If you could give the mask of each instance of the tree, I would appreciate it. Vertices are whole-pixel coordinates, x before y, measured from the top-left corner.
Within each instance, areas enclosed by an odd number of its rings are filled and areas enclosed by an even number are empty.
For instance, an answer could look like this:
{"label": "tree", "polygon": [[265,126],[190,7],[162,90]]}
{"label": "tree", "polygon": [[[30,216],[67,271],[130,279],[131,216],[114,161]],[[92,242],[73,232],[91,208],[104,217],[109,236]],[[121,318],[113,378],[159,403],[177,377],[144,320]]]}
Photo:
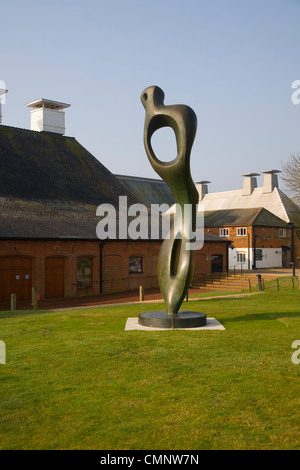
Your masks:
{"label": "tree", "polygon": [[286,163],[282,163],[282,176],[281,178],[285,186],[287,194],[294,200],[294,202],[300,205],[300,155],[291,154],[290,158]]}

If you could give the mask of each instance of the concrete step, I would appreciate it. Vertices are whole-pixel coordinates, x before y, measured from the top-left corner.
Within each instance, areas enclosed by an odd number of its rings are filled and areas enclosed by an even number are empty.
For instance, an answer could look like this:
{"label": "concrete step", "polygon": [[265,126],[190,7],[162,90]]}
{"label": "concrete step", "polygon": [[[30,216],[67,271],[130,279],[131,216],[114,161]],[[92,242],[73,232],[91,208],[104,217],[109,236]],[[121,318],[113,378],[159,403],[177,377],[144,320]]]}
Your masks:
{"label": "concrete step", "polygon": [[[192,286],[199,289],[204,288],[211,291],[222,290],[236,290],[234,291],[249,290],[249,280],[251,288],[258,286],[258,275],[252,272],[250,273],[246,273],[243,275],[240,274],[235,276],[231,275],[226,276],[222,275],[219,279],[216,274],[216,279],[212,279],[208,275],[205,279],[201,277],[194,279],[192,283]],[[266,282],[276,278],[280,276],[278,276],[271,274],[267,273],[261,275],[262,282]]]}

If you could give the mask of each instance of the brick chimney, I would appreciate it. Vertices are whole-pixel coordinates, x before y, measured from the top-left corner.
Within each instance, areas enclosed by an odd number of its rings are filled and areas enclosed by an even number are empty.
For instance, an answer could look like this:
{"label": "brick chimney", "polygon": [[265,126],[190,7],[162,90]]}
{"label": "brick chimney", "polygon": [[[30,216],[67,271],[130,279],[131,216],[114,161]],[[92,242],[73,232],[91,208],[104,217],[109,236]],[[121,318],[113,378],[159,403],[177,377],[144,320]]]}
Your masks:
{"label": "brick chimney", "polygon": [[31,130],[38,131],[40,132],[45,131],[49,132],[56,133],[63,135],[65,134],[65,114],[62,110],[70,106],[69,104],[63,103],[42,98],[28,103],[25,106],[33,108],[31,112]]}
{"label": "brick chimney", "polygon": [[269,193],[273,191],[275,187],[278,188],[278,178],[277,173],[281,173],[281,171],[279,170],[271,170],[267,171],[263,171],[264,177],[263,189],[263,193]]}
{"label": "brick chimney", "polygon": [[241,193],[245,196],[251,195],[253,191],[257,186],[257,176],[259,176],[259,173],[248,173],[250,174],[246,174],[240,175],[244,177],[243,192]]}

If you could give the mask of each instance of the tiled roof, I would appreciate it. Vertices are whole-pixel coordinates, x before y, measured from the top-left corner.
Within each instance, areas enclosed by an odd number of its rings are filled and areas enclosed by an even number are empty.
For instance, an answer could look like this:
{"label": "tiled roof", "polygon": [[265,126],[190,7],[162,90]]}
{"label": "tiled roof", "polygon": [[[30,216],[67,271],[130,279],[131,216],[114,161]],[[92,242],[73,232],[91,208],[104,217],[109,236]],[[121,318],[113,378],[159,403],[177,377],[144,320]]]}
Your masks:
{"label": "tiled roof", "polygon": [[140,202],[139,198],[121,184],[115,176],[106,168],[74,138],[62,136],[54,133],[38,132],[5,126],[0,126],[0,196],[24,200],[43,201],[73,201],[83,204],[90,204],[96,206],[103,203],[110,203],[117,207],[119,195],[128,195],[128,203]]}
{"label": "tiled roof", "polygon": [[174,202],[174,198],[172,193],[170,189],[166,183],[162,180],[147,178],[143,178],[131,176],[119,175],[115,175],[119,181],[123,183],[127,189],[131,190],[137,197],[141,198],[144,204],[148,207],[152,204],[168,204],[170,207]]}
{"label": "tiled roof", "polygon": [[264,208],[255,208],[251,209],[230,209],[224,210],[204,211],[204,223],[205,227],[219,227],[242,226],[248,226],[252,225],[263,226],[271,226],[286,227],[287,223]]}

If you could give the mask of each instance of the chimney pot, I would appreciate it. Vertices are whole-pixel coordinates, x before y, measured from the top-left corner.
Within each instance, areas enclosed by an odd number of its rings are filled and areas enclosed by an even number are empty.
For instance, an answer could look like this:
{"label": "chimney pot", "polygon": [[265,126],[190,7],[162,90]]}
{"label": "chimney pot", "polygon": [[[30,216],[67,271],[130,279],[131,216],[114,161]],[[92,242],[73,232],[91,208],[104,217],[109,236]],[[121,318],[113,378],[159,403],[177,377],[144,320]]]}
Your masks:
{"label": "chimney pot", "polygon": [[42,99],[35,100],[26,104],[27,107],[33,108],[31,112],[31,130],[38,131],[44,131],[56,133],[64,135],[65,131],[65,114],[62,110],[70,106],[70,104],[63,103],[42,98]]}
{"label": "chimney pot", "polygon": [[207,184],[212,182],[205,180],[201,180],[203,181],[195,182],[199,195],[199,201],[201,201],[208,192],[208,188]]}
{"label": "chimney pot", "polygon": [[246,196],[251,195],[253,191],[257,186],[257,178],[255,177],[259,176],[259,173],[248,173],[250,174],[246,174],[240,175],[244,177],[243,191],[242,194]]}
{"label": "chimney pot", "polygon": [[269,170],[267,171],[263,171],[264,176],[263,193],[269,193],[273,191],[275,187],[278,188],[278,178],[277,173],[281,173],[281,171],[279,170]]}

